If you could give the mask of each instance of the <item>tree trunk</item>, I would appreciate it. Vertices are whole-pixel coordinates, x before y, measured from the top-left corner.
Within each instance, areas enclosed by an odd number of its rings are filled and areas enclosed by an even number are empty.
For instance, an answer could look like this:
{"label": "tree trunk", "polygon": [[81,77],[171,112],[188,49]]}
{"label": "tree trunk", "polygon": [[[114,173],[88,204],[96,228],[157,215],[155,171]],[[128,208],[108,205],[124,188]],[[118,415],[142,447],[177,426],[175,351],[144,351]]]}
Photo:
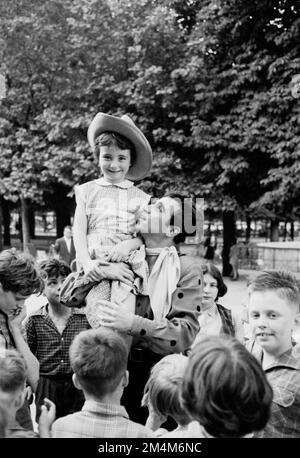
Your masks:
{"label": "tree trunk", "polygon": [[3,229],[3,208],[2,203],[3,205],[3,199],[1,195],[0,200],[0,253],[3,249],[3,235],[2,237]]}
{"label": "tree trunk", "polygon": [[231,274],[232,268],[229,262],[229,254],[231,245],[236,242],[236,232],[235,219],[235,215],[234,211],[223,211],[223,248],[222,252],[223,268],[223,276],[227,277]]}
{"label": "tree trunk", "polygon": [[71,218],[70,216],[68,207],[64,205],[64,201],[61,201],[60,205],[55,208],[56,218],[56,223],[57,237],[61,237],[63,234],[64,227],[68,225],[71,225]]}
{"label": "tree trunk", "polygon": [[285,221],[284,226],[283,242],[284,241],[286,241],[287,235],[287,221]]}
{"label": "tree trunk", "polygon": [[251,220],[250,216],[247,215],[246,218],[246,243],[249,243],[251,235]]}
{"label": "tree trunk", "polygon": [[4,237],[3,241],[5,246],[9,246],[11,245],[10,232],[10,212],[9,203],[6,199],[2,199],[3,218],[4,230]]}
{"label": "tree trunk", "polygon": [[294,241],[294,221],[291,221],[290,226],[290,236],[292,241]]}
{"label": "tree trunk", "polygon": [[35,239],[35,212],[33,208],[29,208],[29,225],[30,237],[31,239]]}
{"label": "tree trunk", "polygon": [[270,241],[274,242],[279,241],[279,220],[277,219],[273,220],[271,220],[270,235]]}
{"label": "tree trunk", "polygon": [[29,248],[28,246],[30,242],[30,238],[29,219],[29,208],[27,199],[23,197],[20,198],[21,205],[21,209],[22,229],[23,249],[23,251],[29,253]]}

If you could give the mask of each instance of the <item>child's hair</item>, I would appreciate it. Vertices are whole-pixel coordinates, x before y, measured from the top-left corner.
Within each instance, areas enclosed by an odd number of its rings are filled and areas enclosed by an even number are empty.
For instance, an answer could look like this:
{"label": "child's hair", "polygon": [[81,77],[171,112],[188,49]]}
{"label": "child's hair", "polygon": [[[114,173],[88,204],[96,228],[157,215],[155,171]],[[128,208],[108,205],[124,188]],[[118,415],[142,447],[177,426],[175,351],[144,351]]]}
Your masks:
{"label": "child's hair", "polygon": [[14,394],[19,390],[23,388],[26,380],[27,370],[26,364],[24,358],[15,350],[0,350],[0,392],[7,394]]}
{"label": "child's hair", "polygon": [[300,295],[297,280],[290,272],[286,271],[275,271],[267,270],[260,273],[255,277],[251,281],[249,287],[249,293],[250,295],[254,292],[276,291],[278,295],[281,299],[287,300],[291,304],[295,304],[299,311]]}
{"label": "child's hair", "polygon": [[226,294],[227,290],[227,286],[224,282],[222,275],[218,268],[211,263],[207,263],[202,266],[202,269],[203,275],[208,274],[212,276],[217,282],[218,293],[217,298],[222,297]]}
{"label": "child's hair", "polygon": [[152,369],[148,380],[144,389],[143,405],[147,406],[151,406],[155,413],[164,416],[169,416],[182,425],[190,423],[190,418],[182,406],[180,397],[182,380],[185,372],[188,360],[186,356],[179,354],[172,354],[161,359]]}
{"label": "child's hair", "polygon": [[193,419],[198,421],[210,435],[221,438],[232,437],[242,437],[249,433],[263,429],[269,418],[273,392],[260,363],[239,341],[231,337],[204,336],[193,349],[190,355],[182,387],[182,394],[183,404]]}
{"label": "child's hair", "polygon": [[58,278],[59,276],[66,277],[71,273],[71,269],[70,268],[64,261],[53,258],[49,259],[41,262],[39,265],[42,277],[45,279],[52,278]]}
{"label": "child's hair", "polygon": [[130,150],[131,160],[131,166],[135,161],[135,148],[131,141],[122,135],[118,133],[114,132],[104,132],[98,136],[95,141],[94,157],[97,162],[99,159],[100,150],[101,146],[113,146],[117,147],[122,150]]}
{"label": "child's hair", "polygon": [[70,347],[70,358],[71,366],[77,377],[82,387],[87,393],[95,396],[100,399],[105,395],[114,391],[119,384],[126,371],[128,354],[128,350],[124,340],[117,332],[103,328],[97,328],[99,329],[83,331],[76,336]]}
{"label": "child's hair", "polygon": [[30,255],[17,252],[14,248],[13,249],[5,250],[0,253],[0,282],[4,290],[20,294],[24,296],[28,296],[35,293],[41,293],[44,286],[43,281],[36,268],[34,259]]}

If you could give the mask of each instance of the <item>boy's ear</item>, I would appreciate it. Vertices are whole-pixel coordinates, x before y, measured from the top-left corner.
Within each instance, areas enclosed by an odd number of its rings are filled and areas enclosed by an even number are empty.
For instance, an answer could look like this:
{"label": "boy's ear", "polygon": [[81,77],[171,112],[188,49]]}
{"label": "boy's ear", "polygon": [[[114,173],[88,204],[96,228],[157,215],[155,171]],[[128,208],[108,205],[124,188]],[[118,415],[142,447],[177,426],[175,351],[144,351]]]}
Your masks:
{"label": "boy's ear", "polygon": [[124,374],[123,379],[122,387],[124,387],[124,388],[128,386],[129,380],[129,373],[127,369]]}
{"label": "boy's ear", "polygon": [[296,314],[294,320],[294,324],[293,329],[300,329],[300,312]]}
{"label": "boy's ear", "polygon": [[15,400],[15,406],[16,410],[19,410],[23,405],[25,401],[26,389],[26,387],[24,387],[24,388],[17,396]]}
{"label": "boy's ear", "polygon": [[72,377],[72,381],[75,387],[76,388],[80,390],[82,390],[82,388],[80,383],[75,373],[73,373]]}

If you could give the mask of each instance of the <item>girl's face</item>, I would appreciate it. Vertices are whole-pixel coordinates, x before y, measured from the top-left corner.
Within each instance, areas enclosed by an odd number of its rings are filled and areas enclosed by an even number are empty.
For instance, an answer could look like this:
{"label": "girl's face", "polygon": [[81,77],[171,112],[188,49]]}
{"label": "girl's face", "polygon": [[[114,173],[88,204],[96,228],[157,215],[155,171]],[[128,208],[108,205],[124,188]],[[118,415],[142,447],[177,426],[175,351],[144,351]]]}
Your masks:
{"label": "girl's face", "polygon": [[208,307],[214,304],[218,295],[218,283],[216,279],[208,273],[205,273],[203,279],[203,291],[202,304]]}
{"label": "girl's face", "polygon": [[124,150],[120,149],[116,146],[100,146],[99,165],[105,179],[113,184],[122,182],[125,178],[128,171],[130,167],[131,157],[130,150],[128,149]]}

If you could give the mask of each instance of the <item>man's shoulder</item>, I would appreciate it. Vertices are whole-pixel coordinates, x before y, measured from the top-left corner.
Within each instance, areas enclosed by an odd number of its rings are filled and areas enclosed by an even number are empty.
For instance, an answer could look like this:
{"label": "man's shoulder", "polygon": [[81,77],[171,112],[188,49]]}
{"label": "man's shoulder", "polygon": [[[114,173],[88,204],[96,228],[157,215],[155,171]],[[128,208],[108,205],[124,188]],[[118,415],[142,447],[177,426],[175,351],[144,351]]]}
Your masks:
{"label": "man's shoulder", "polygon": [[186,273],[185,272],[190,270],[202,272],[202,265],[201,260],[197,257],[189,255],[180,255],[179,257],[181,268],[182,273]]}

